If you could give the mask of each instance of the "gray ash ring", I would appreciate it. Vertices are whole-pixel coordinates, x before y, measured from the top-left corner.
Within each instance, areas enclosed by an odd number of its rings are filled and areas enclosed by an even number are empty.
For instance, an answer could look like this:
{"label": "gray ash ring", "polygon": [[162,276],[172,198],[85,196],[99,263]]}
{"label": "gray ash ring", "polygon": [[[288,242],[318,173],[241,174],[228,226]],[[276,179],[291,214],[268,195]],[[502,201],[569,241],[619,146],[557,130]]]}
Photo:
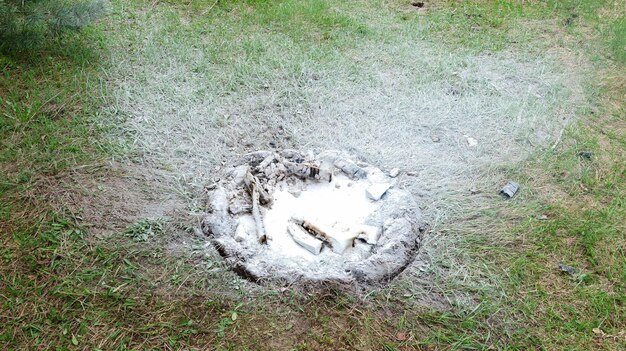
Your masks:
{"label": "gray ash ring", "polygon": [[202,223],[202,230],[214,247],[237,274],[249,280],[260,283],[271,282],[290,284],[337,282],[349,284],[374,285],[386,284],[405,269],[413,260],[421,244],[423,224],[419,207],[411,194],[395,186],[397,172],[387,174],[370,164],[353,162],[348,155],[335,151],[325,151],[317,155],[301,153],[295,150],[284,150],[279,152],[259,151],[247,154],[227,169],[221,181],[209,187],[209,210]]}

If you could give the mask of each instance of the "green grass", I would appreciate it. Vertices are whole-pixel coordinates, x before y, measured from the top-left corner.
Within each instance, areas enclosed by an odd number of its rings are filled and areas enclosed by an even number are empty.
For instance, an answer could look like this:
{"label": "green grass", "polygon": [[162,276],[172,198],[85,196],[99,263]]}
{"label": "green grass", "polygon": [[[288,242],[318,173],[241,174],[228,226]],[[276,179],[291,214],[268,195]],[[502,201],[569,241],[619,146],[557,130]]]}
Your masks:
{"label": "green grass", "polygon": [[0,57],[2,72],[0,79],[0,158],[0,164],[32,172],[53,173],[83,163],[93,157],[94,152],[101,151],[107,147],[98,142],[97,108],[100,95],[98,77],[98,62],[107,52],[103,50],[104,40],[99,32],[91,30],[83,33],[82,37],[75,34],[67,35],[57,41],[49,43],[41,52],[31,53],[10,57]]}
{"label": "green grass", "polygon": [[[626,280],[626,192],[624,104],[624,20],[611,1],[553,1],[531,3],[511,1],[435,2],[420,14],[405,2],[395,1],[372,5],[360,2],[312,1],[183,1],[114,3],[104,23],[79,34],[73,34],[28,57],[0,57],[0,333],[0,349],[98,350],[191,349],[241,350],[254,349],[337,350],[474,349],[619,350],[625,346]],[[470,267],[469,280],[436,281],[449,303],[440,309],[418,301],[420,282],[402,281],[368,293],[365,302],[344,291],[332,290],[310,294],[290,290],[253,288],[237,279],[221,261],[203,252],[201,241],[188,237],[198,249],[179,254],[168,253],[170,222],[160,219],[142,219],[123,232],[95,240],[74,215],[52,205],[48,179],[62,179],[86,165],[98,164],[123,149],[106,137],[117,120],[105,83],[112,68],[102,58],[145,35],[145,24],[134,22],[148,11],[164,22],[155,40],[175,42],[183,59],[189,42],[207,51],[209,62],[194,68],[200,73],[229,72],[212,78],[205,88],[227,95],[253,91],[264,82],[249,77],[251,62],[297,81],[312,65],[331,66],[357,40],[392,40],[380,32],[397,18],[412,35],[444,45],[451,51],[493,53],[508,50],[538,52],[555,42],[593,60],[593,79],[584,92],[590,106],[578,112],[579,122],[568,128],[556,148],[539,149],[521,163],[501,167],[506,175],[523,181],[522,193],[507,204],[496,198],[444,230],[460,237],[452,256],[442,258],[444,268]],[[284,53],[295,59],[286,68],[266,38],[284,38]],[[577,268],[571,277],[557,269],[560,262]],[[128,25],[130,38],[111,32],[119,25]],[[580,159],[576,154],[582,150],[594,152],[591,160]],[[232,28],[248,30],[255,35],[243,36]],[[547,32],[551,40],[537,40]]]}

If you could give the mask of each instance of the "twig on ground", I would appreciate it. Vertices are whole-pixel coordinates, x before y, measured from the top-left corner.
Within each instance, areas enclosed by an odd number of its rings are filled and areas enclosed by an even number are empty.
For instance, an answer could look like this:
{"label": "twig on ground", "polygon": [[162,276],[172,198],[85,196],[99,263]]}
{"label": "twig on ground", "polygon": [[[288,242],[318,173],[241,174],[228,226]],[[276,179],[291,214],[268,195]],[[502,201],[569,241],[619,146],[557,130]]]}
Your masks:
{"label": "twig on ground", "polygon": [[564,129],[563,127],[560,131],[559,135],[557,139],[553,145],[552,145],[551,149],[555,149],[560,142],[564,131]]}
{"label": "twig on ground", "polygon": [[252,214],[255,221],[259,243],[264,244],[267,242],[267,237],[263,223],[263,220],[260,208],[260,195],[259,190],[260,186],[258,180],[250,172],[246,176],[245,181],[251,194],[252,200]]}

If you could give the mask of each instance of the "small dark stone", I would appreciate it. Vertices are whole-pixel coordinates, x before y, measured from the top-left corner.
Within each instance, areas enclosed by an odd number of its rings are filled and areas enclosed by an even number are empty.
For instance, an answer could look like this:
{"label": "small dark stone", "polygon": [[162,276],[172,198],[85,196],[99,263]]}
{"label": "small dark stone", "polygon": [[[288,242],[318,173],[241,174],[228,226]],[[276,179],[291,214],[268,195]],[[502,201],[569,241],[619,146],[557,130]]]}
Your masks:
{"label": "small dark stone", "polygon": [[593,156],[593,153],[589,151],[581,151],[580,153],[579,151],[577,155],[582,158],[589,159]]}
{"label": "small dark stone", "polygon": [[562,272],[566,273],[570,275],[574,275],[576,271],[577,270],[573,267],[568,265],[563,264],[559,264],[558,266]]}
{"label": "small dark stone", "polygon": [[414,1],[410,4],[415,7],[420,8],[424,7],[425,3],[420,1]]}
{"label": "small dark stone", "polygon": [[270,141],[269,144],[270,147],[275,148],[276,148],[277,145],[275,141]]}

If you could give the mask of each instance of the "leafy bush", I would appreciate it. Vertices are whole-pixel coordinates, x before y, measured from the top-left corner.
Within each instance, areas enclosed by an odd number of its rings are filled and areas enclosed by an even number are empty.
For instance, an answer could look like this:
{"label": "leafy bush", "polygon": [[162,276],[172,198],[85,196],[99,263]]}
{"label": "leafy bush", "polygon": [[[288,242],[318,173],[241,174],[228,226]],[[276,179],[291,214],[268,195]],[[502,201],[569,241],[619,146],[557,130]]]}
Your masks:
{"label": "leafy bush", "polygon": [[23,51],[34,49],[41,45],[45,40],[53,37],[65,30],[77,30],[96,20],[104,11],[104,0],[0,0],[0,52]]}

